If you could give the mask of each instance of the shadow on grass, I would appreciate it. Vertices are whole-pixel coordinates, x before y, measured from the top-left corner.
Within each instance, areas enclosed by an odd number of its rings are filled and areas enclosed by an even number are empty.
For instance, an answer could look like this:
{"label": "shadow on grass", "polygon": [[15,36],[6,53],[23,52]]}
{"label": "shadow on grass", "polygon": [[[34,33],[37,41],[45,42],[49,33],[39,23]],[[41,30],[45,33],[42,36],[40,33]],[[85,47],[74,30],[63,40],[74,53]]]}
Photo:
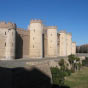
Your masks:
{"label": "shadow on grass", "polygon": [[0,67],[0,88],[70,88],[68,87],[64,87],[66,86],[60,87],[56,85],[52,85],[51,82],[50,76],[49,78],[47,75],[36,68],[29,69],[23,68],[18,67],[20,68],[14,68],[12,69],[8,68],[4,68]]}
{"label": "shadow on grass", "polygon": [[64,85],[65,86],[54,85],[53,83],[52,88],[69,88],[71,87]]}

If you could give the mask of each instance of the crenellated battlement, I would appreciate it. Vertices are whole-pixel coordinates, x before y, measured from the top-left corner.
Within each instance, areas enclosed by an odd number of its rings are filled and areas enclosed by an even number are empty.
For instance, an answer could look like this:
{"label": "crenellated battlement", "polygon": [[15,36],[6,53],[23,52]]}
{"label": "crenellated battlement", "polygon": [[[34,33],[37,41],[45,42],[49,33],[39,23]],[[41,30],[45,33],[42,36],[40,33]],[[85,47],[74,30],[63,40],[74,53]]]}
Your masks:
{"label": "crenellated battlement", "polygon": [[16,32],[17,30],[18,34],[25,36],[23,35],[29,35],[29,30],[26,30],[22,28],[17,28]]}
{"label": "crenellated battlement", "polygon": [[31,19],[33,20],[30,21],[30,25],[32,23],[41,23],[42,25],[42,20]]}
{"label": "crenellated battlement", "polygon": [[47,29],[57,29],[57,26],[47,26]]}
{"label": "crenellated battlement", "polygon": [[56,30],[59,28],[55,25],[49,25],[43,24],[43,21],[39,19],[32,19],[29,24],[27,29],[21,28],[16,27],[16,24],[15,24],[11,22],[0,22],[0,44],[1,42],[0,47],[0,57],[1,59],[4,58],[7,60],[11,60],[16,58],[15,57],[18,59],[19,58],[27,58],[32,59],[32,58],[34,59],[43,58],[41,57],[46,58],[44,57],[49,58],[56,58],[60,56],[61,58],[61,56],[65,56],[65,57],[72,54],[76,54],[76,42],[72,42],[72,34],[68,32],[64,31],[66,30],[64,29],[60,31]]}
{"label": "crenellated battlement", "polygon": [[71,42],[75,44],[77,43],[75,42]]}
{"label": "crenellated battlement", "polygon": [[61,30],[61,31],[58,32],[61,33],[65,33],[66,35],[66,31],[65,30]]}
{"label": "crenellated battlement", "polygon": [[66,34],[72,36],[72,35],[73,34],[69,32],[69,33]]}
{"label": "crenellated battlement", "polygon": [[0,22],[0,28],[7,28],[12,29],[16,29],[16,24],[9,22],[8,23],[4,22]]}

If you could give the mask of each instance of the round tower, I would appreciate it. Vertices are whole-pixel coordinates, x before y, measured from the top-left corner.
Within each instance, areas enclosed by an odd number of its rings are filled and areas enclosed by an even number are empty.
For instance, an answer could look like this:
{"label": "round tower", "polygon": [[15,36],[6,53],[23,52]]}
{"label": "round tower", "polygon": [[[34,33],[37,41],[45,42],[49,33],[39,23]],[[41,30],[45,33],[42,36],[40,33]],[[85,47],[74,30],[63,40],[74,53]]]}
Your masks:
{"label": "round tower", "polygon": [[57,27],[55,26],[48,26],[47,29],[47,57],[57,57]]}
{"label": "round tower", "polygon": [[8,27],[7,31],[8,29],[7,33],[6,46],[6,58],[12,60],[10,59],[15,59],[15,51],[16,37],[16,25],[12,23],[8,22]]}
{"label": "round tower", "polygon": [[32,58],[42,58],[43,54],[41,53],[43,52],[42,47],[43,43],[42,45],[42,36],[43,28],[42,21],[40,20],[31,20],[30,24],[28,28],[30,34],[29,41],[29,57]]}

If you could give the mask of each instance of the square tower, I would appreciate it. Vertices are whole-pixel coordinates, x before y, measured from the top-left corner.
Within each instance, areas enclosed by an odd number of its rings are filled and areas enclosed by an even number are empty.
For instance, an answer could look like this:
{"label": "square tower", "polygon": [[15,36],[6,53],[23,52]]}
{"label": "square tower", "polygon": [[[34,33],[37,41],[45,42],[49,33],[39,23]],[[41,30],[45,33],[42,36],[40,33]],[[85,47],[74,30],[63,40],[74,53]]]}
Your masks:
{"label": "square tower", "polygon": [[58,49],[58,55],[61,56],[67,56],[66,49],[66,32],[64,31],[60,31],[58,34],[58,39],[59,37],[58,42],[58,47],[59,51]]}
{"label": "square tower", "polygon": [[74,54],[75,56],[76,52],[76,42],[72,42],[72,54]]}
{"label": "square tower", "polygon": [[47,28],[47,32],[46,39],[47,37],[46,44],[47,51],[45,52],[47,52],[46,56],[47,55],[46,57],[57,57],[57,27],[55,26],[48,26]]}
{"label": "square tower", "polygon": [[30,24],[28,28],[29,32],[29,57],[32,58],[42,58],[42,38],[43,28],[42,21],[40,20],[31,20]]}
{"label": "square tower", "polygon": [[71,48],[72,50],[72,34],[71,33],[67,33],[66,36],[66,45],[67,47],[66,48],[67,56],[71,55],[71,50],[72,52]]}

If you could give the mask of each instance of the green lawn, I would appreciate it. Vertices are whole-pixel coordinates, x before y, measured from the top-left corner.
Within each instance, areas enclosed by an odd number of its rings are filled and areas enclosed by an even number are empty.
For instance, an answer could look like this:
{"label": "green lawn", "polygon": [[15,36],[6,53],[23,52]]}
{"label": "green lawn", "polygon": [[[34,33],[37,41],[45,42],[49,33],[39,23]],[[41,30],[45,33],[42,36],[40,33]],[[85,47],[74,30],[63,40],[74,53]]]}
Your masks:
{"label": "green lawn", "polygon": [[71,74],[71,76],[67,77],[66,76],[65,84],[71,88],[88,88],[88,67],[84,67],[79,71]]}

